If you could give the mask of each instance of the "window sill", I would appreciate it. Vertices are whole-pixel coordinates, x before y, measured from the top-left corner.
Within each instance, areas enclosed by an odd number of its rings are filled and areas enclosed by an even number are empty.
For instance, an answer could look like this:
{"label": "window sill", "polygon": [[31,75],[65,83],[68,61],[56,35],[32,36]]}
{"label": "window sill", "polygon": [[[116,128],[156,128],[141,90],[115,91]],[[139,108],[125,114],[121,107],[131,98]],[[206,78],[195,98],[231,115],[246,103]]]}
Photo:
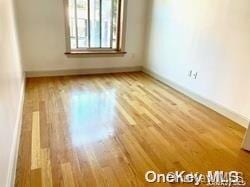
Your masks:
{"label": "window sill", "polygon": [[75,51],[65,52],[65,55],[124,55],[128,52],[122,51],[100,51],[102,50],[98,51],[89,51],[85,50],[87,51]]}

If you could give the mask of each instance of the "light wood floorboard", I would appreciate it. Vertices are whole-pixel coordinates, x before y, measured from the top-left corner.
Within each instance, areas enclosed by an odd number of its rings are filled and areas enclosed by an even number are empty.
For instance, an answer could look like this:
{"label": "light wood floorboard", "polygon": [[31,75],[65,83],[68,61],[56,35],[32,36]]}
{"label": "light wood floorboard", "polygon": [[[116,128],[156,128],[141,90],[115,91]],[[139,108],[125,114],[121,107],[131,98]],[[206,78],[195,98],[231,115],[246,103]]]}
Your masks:
{"label": "light wood floorboard", "polygon": [[[223,170],[228,171],[235,170],[243,172],[245,179],[250,180],[250,154],[240,149],[241,144],[245,130],[239,125],[168,87],[141,72],[136,73],[128,73],[82,76],[67,76],[63,77],[31,78],[27,79],[22,130],[15,185],[18,187],[59,186],[71,187],[76,186],[149,186],[144,179],[145,171],[152,170],[162,173],[179,170],[205,172],[209,170]],[[161,186],[172,186],[167,184],[157,184]]]}

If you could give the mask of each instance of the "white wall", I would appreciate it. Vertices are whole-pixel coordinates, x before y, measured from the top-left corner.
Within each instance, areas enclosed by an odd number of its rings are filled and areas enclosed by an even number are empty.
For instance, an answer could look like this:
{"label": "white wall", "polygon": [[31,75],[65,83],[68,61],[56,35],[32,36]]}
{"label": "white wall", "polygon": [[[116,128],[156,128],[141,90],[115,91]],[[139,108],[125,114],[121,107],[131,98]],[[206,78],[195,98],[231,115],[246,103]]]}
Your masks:
{"label": "white wall", "polygon": [[[249,119],[250,117],[250,0],[151,0],[149,5],[148,28],[148,40],[147,49],[145,53],[146,59],[145,68],[150,70],[162,77],[173,82],[178,85],[193,92],[242,116]],[[188,72],[192,70],[199,73],[197,81],[188,77]]]}
{"label": "white wall", "polygon": [[14,15],[12,0],[0,0],[0,186],[2,187],[6,186],[8,178],[12,173],[13,161],[15,153],[12,151],[15,151],[16,142],[19,116],[18,113],[19,108],[19,103],[21,103],[23,79],[23,75],[19,55],[18,44],[16,34]]}
{"label": "white wall", "polygon": [[65,42],[65,26],[63,0],[24,0],[20,1],[17,1],[18,25],[20,32],[22,55],[22,60],[24,63],[24,70],[29,71],[64,70],[73,69],[96,68],[130,67],[142,65],[142,52],[144,44],[145,18],[145,0],[128,0],[128,6],[129,12],[127,18],[127,30],[126,51],[129,53],[123,57],[87,57],[73,58],[75,57],[68,58],[64,53],[66,49]]}

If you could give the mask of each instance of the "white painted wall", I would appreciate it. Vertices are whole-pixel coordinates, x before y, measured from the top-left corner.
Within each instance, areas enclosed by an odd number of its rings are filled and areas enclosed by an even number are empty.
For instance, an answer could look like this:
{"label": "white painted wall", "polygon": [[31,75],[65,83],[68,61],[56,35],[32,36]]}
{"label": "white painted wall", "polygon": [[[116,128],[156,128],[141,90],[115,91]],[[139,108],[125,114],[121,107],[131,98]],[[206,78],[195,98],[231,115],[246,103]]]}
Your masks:
{"label": "white painted wall", "polygon": [[129,53],[123,57],[82,57],[78,58],[74,57],[68,58],[64,53],[66,49],[65,42],[65,26],[64,13],[63,0],[23,0],[17,2],[18,26],[20,33],[19,33],[21,41],[22,60],[24,63],[24,69],[27,71],[66,70],[72,69],[101,68],[128,67],[142,66],[142,58],[144,42],[145,24],[145,0],[128,0],[128,8],[129,10],[127,18],[127,30],[126,51]]}
{"label": "white painted wall", "polygon": [[[151,0],[148,9],[148,39],[147,49],[145,53],[145,67],[162,77],[171,81],[180,86],[193,92],[246,118],[250,118],[250,0]],[[187,73],[191,70],[199,73],[197,80],[189,78]]]}
{"label": "white painted wall", "polygon": [[21,103],[23,79],[22,67],[20,61],[18,45],[16,34],[16,29],[15,25],[13,5],[12,0],[0,0],[0,186],[5,187],[9,181],[8,182],[8,178],[11,177],[14,161],[17,133],[19,118],[19,103]]}

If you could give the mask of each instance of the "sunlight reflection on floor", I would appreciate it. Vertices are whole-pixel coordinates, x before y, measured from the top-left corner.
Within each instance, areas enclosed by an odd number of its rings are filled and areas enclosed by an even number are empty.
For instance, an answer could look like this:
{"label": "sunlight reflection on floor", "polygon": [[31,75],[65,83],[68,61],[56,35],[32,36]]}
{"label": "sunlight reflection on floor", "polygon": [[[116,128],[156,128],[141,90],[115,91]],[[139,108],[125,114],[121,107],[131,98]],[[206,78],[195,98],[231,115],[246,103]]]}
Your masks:
{"label": "sunlight reflection on floor", "polygon": [[[114,122],[116,113],[115,107],[116,89],[112,89],[105,92],[85,91],[74,91],[71,96],[70,105],[70,130],[73,146],[79,146],[88,143],[92,143],[104,140],[113,134],[115,126]],[[98,121],[95,119],[98,118]]]}

